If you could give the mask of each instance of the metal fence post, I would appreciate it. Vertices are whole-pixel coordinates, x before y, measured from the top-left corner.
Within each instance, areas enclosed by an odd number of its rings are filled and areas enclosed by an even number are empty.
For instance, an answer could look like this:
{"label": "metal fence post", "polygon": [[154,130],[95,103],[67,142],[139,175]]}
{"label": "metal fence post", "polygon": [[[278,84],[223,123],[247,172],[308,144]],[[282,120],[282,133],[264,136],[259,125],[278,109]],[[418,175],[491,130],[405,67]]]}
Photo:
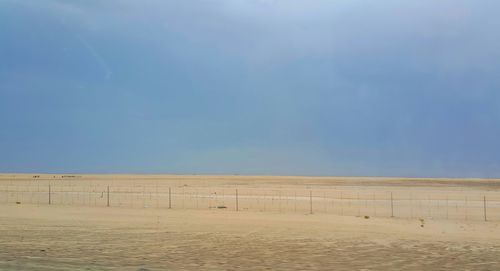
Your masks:
{"label": "metal fence post", "polygon": [[484,221],[487,221],[487,217],[486,206],[486,196],[483,196],[483,205],[484,209],[483,207],[484,211]]}
{"label": "metal fence post", "polygon": [[236,198],[236,211],[239,211],[239,203],[238,200],[239,202],[238,195],[238,190],[237,188],[235,192]]}
{"label": "metal fence post", "polygon": [[394,217],[394,213],[393,198],[393,192],[391,192],[391,217]]}
{"label": "metal fence post", "polygon": [[313,214],[312,199],[312,189],[310,192],[310,214]]}
{"label": "metal fence post", "polygon": [[446,197],[446,219],[449,219],[449,199],[447,194]]}
{"label": "metal fence post", "polygon": [[171,187],[169,187],[169,209],[171,209]]}

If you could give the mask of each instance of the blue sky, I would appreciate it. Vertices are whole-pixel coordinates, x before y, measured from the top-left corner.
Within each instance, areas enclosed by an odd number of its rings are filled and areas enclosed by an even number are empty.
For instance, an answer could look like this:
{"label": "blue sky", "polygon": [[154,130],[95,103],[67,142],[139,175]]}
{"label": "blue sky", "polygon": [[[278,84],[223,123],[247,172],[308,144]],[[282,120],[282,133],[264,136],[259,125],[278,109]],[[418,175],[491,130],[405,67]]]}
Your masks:
{"label": "blue sky", "polygon": [[336,1],[328,0],[152,0],[142,1],[122,0],[98,1],[0,0],[0,172],[159,173],[389,176],[438,177],[500,177],[500,22],[498,1],[432,0],[397,1],[393,0]]}

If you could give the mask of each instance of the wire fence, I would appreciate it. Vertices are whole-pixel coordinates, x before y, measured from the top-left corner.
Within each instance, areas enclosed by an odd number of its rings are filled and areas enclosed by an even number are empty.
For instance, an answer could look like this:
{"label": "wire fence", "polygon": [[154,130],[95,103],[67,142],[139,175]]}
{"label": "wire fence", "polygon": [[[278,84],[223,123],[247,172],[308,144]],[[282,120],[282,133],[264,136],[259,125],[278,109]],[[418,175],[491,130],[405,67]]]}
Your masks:
{"label": "wire fence", "polygon": [[468,220],[500,221],[500,191],[423,191],[407,189],[399,189],[384,191],[377,189],[369,189],[357,190],[339,187],[303,188],[254,188],[245,186],[221,187],[202,187],[141,184],[127,185],[108,184],[96,182],[81,183],[46,183],[37,181],[26,183],[0,183],[0,204],[66,205],[133,208],[196,209],[215,209],[223,211],[240,211],[316,214],[323,213],[350,216],[360,216]]}

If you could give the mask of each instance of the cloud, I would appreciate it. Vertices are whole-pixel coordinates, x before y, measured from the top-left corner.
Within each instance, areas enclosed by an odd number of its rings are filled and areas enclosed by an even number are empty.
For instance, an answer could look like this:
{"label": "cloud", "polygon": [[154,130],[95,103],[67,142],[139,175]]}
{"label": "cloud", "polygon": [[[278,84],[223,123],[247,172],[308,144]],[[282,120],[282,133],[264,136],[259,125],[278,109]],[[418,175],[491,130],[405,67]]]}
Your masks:
{"label": "cloud", "polygon": [[[166,170],[192,170],[257,173],[261,172],[307,174],[416,175],[475,174],[489,176],[497,173],[500,112],[500,50],[499,19],[495,12],[500,6],[497,1],[359,1],[301,0],[279,1],[268,0],[132,1],[10,1],[0,3],[0,25],[10,25],[0,29],[4,42],[0,44],[0,52],[5,52],[0,65],[0,85],[9,87],[0,93],[0,104],[4,120],[29,98],[31,106],[42,100],[42,111],[27,111],[9,120],[11,132],[1,134],[3,142],[15,142],[15,138],[31,129],[44,126],[55,131],[62,122],[72,133],[59,135],[57,143],[48,135],[31,143],[34,150],[49,151],[46,146],[63,149],[83,142],[67,165],[77,166],[80,153],[86,169],[101,168],[105,160],[120,160],[109,167],[157,165],[149,169],[160,171],[164,160]],[[101,148],[99,166],[92,165],[89,151],[94,141]],[[13,150],[24,145],[4,144]],[[23,161],[20,155],[16,163],[22,168]],[[112,132],[121,134],[118,141]]]}

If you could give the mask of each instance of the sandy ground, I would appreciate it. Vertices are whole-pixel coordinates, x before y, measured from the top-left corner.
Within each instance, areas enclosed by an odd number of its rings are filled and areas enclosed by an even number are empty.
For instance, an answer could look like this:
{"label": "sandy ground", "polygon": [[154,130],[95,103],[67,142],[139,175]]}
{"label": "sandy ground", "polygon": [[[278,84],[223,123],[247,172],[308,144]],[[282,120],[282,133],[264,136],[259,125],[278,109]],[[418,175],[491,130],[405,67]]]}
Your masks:
{"label": "sandy ground", "polygon": [[[317,211],[312,215],[305,212],[277,212],[237,211],[224,209],[177,209],[95,205],[59,204],[50,205],[25,202],[18,204],[0,201],[0,270],[369,270],[500,270],[500,222],[492,221],[434,218],[421,221],[419,217],[410,218],[360,217]],[[498,180],[432,180],[369,179],[337,179],[265,178],[256,180],[251,177],[160,177],[170,187],[175,178],[176,187],[186,184],[198,187],[229,188],[251,186],[255,189],[291,187],[295,190],[304,186],[333,186],[344,189],[395,189],[401,191],[408,189],[421,193],[438,189],[450,193],[496,193],[498,188]],[[83,176],[81,181],[91,180],[105,184],[111,181],[128,180],[141,183],[139,176],[111,176]],[[16,187],[18,181],[25,182],[32,176],[18,177],[15,181],[5,175],[0,177],[0,181]],[[141,182],[152,182],[149,176]]]}
{"label": "sandy ground", "polygon": [[215,176],[107,175],[6,175],[0,175],[0,204],[13,204],[17,203],[43,205],[47,204],[101,207],[105,206],[131,208],[162,208],[207,210],[221,207],[230,210],[258,212],[334,214],[344,216],[358,216],[436,219],[443,219],[471,221],[500,221],[500,180],[415,179],[387,178],[281,177],[257,176]]}

